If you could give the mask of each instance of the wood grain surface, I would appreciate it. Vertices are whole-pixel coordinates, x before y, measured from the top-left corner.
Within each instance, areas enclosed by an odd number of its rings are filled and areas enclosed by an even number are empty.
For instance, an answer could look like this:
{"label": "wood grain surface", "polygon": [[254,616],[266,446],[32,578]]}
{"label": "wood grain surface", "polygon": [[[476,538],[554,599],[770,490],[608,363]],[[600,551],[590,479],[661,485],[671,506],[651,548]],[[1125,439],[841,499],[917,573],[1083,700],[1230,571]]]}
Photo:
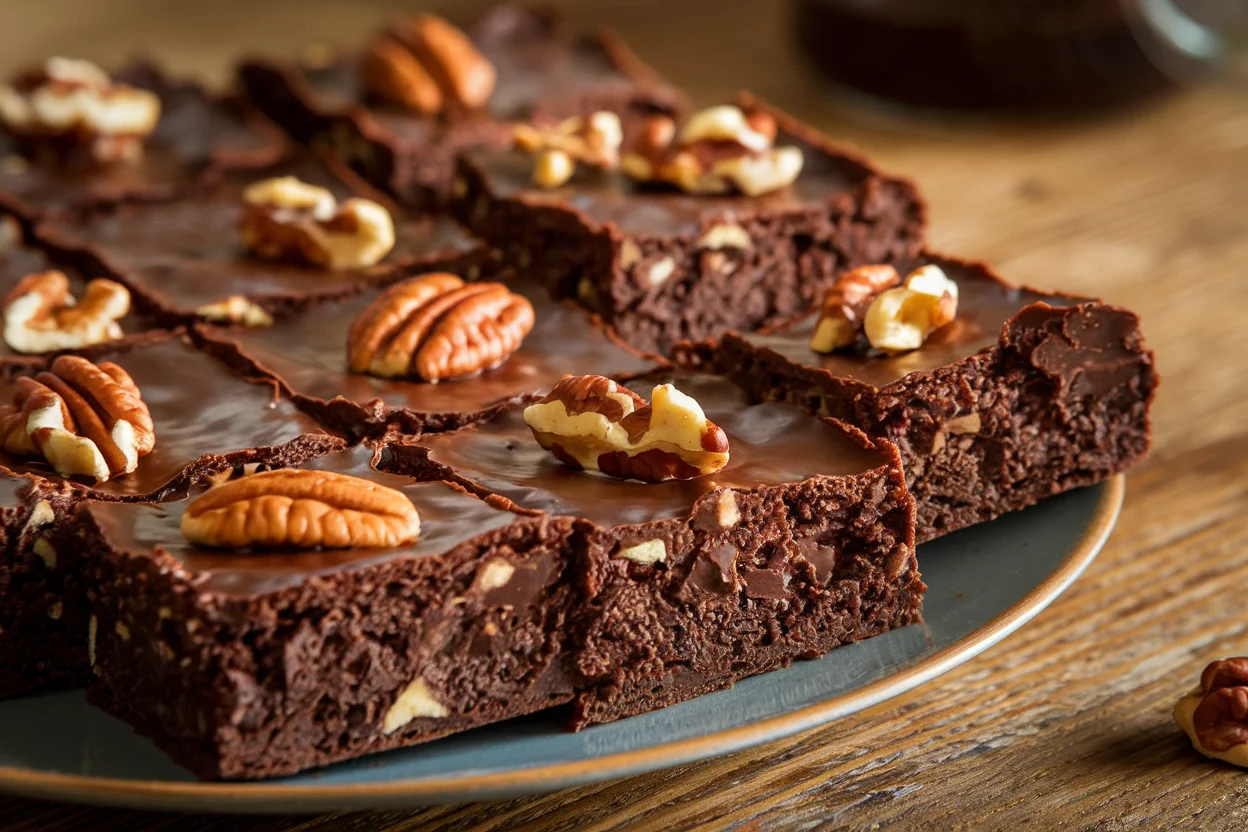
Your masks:
{"label": "wood grain surface", "polygon": [[[888,170],[916,177],[930,200],[934,248],[994,262],[1008,278],[1032,285],[1100,296],[1140,312],[1164,377],[1155,412],[1156,443],[1151,459],[1131,475],[1123,518],[1102,555],[1063,597],[1023,629],[983,655],[914,692],[816,731],[734,755],[628,780],[532,798],[397,813],[299,818],[194,817],[115,811],[0,798],[0,830],[318,830],[706,828],[879,828],[1248,829],[1248,775],[1195,755],[1170,718],[1170,708],[1212,658],[1248,652],[1248,523],[1248,90],[1212,86],[1186,92],[1140,110],[1077,123],[933,124],[851,108],[834,101],[789,50],[787,6],[774,0],[584,0],[569,5],[574,19],[617,26],[642,55],[704,103],[746,86],[831,133],[857,143]],[[320,35],[347,45],[403,4],[341,0],[221,0],[171,3],[154,0],[9,0],[0,31],[0,70],[55,52],[113,62],[136,50],[153,53],[176,68],[224,79],[232,57],[245,50],[291,50]]]}

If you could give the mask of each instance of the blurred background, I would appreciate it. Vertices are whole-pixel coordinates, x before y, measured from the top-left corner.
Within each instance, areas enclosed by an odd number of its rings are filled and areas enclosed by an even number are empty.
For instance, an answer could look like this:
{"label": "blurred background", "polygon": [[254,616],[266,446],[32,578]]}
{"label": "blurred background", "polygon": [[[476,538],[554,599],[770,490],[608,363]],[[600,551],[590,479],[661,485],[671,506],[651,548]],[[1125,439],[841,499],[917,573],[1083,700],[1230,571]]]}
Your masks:
{"label": "blurred background", "polygon": [[[1205,60],[1232,54],[1248,3],[1238,0],[567,0],[558,4],[576,26],[614,26],[643,58],[705,105],[746,87],[842,140],[857,144],[884,169],[916,178],[931,204],[931,246],[944,252],[991,261],[1008,280],[1104,298],[1140,312],[1165,379],[1157,414],[1158,451],[1168,456],[1208,445],[1241,431],[1242,388],[1248,383],[1248,275],[1248,86],[1204,71]],[[245,52],[295,55],[312,41],[350,48],[393,15],[429,8],[461,21],[488,3],[361,0],[41,0],[35,3],[6,0],[0,43],[0,69],[6,73],[51,54],[85,57],[111,67],[136,52],[155,56],[172,70],[226,83],[235,57]]]}

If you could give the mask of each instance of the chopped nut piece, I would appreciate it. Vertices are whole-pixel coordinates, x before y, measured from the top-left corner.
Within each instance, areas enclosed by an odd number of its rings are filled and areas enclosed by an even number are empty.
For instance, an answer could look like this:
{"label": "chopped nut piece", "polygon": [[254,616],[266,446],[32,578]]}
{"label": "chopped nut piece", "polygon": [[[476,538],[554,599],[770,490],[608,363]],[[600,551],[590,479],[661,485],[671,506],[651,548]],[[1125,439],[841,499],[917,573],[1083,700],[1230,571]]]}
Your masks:
{"label": "chopped nut piece", "polygon": [[825,354],[854,345],[862,328],[862,320],[872,300],[882,292],[901,284],[901,279],[895,268],[889,265],[870,265],[856,268],[842,273],[828,289],[823,299],[820,313],[810,345],[813,351]]}
{"label": "chopped nut piece", "polygon": [[98,482],[136,470],[139,458],[152,452],[156,441],[150,413],[131,377],[120,367],[107,361],[97,365],[79,356],[58,356],[48,371],[15,382],[13,400],[0,408],[0,433],[5,449],[13,453],[43,456],[62,477],[87,476]]}
{"label": "chopped nut piece", "polygon": [[734,492],[726,490],[721,492],[717,502],[717,515],[718,525],[724,529],[731,528],[740,522],[741,516]]}
{"label": "chopped nut piece", "polygon": [[477,586],[481,591],[486,592],[503,587],[510,581],[515,571],[515,566],[503,560],[491,560],[482,569],[477,578]]}
{"label": "chopped nut piece", "polygon": [[978,434],[981,429],[982,424],[981,415],[977,412],[972,412],[951,419],[947,422],[944,427],[949,433],[957,435],[974,434]]}
{"label": "chopped nut piece", "polygon": [[636,242],[631,239],[625,238],[620,243],[618,250],[617,258],[620,268],[624,269],[628,269],[640,261],[642,257],[642,253]]}
{"label": "chopped nut piece", "polygon": [[956,316],[958,296],[957,285],[937,267],[929,265],[917,270],[907,277],[902,287],[886,290],[875,297],[867,311],[864,320],[864,331],[873,347],[889,353],[903,352],[920,348],[931,333],[954,320]]}
{"label": "chopped nut piece", "polygon": [[528,125],[517,125],[513,132],[515,147],[537,156],[532,182],[540,187],[549,188],[559,187],[573,177],[577,162],[602,169],[612,169],[620,165],[619,150],[623,135],[620,119],[616,113],[601,111],[591,114],[588,118],[574,117],[566,120],[551,130]]}
{"label": "chopped nut piece", "polygon": [[652,539],[620,550],[616,553],[616,557],[627,559],[634,562],[648,565],[665,560],[666,556],[666,545],[663,539]]}
{"label": "chopped nut piece", "polygon": [[199,545],[226,548],[388,548],[410,544],[420,535],[420,519],[414,506],[402,492],[359,478],[330,472],[298,469],[281,469],[248,476],[215,486],[188,504],[180,525],[187,540]]}
{"label": "chopped nut piece", "polygon": [[721,223],[713,226],[699,239],[698,248],[716,250],[728,248],[735,249],[750,249],[752,245],[752,240],[748,232],[739,225],[732,223]]}
{"label": "chopped nut piece", "polygon": [[699,142],[716,141],[735,142],[748,150],[759,151],[771,148],[775,134],[767,135],[754,129],[746,115],[739,107],[728,105],[721,105],[707,108],[693,114],[680,131],[679,141],[682,146],[688,146]]}
{"label": "chopped nut piece", "polygon": [[722,469],[729,459],[729,442],[721,428],[709,421],[696,401],[669,384],[655,386],[649,406],[635,393],[602,376],[565,377],[543,400],[525,409],[524,417],[540,445],[569,467],[579,470],[597,470],[610,476],[647,482],[697,478]]}
{"label": "chopped nut piece", "polygon": [[111,280],[95,279],[87,284],[80,304],[70,294],[68,277],[59,270],[30,274],[21,280],[4,300],[4,340],[16,352],[33,354],[72,349],[121,338],[122,331],[118,321],[130,311],[130,293],[125,287]]}
{"label": "chopped nut piece", "polygon": [[114,84],[100,68],[86,61],[55,57],[47,60],[41,68],[24,73],[9,84],[0,86],[0,121],[14,133],[27,138],[49,140],[68,139],[99,161],[131,160],[141,155],[143,139],[155,128],[160,116],[160,100],[154,93],[122,84]]}
{"label": "chopped nut piece", "polygon": [[235,295],[218,302],[204,305],[196,308],[196,315],[204,320],[221,323],[241,324],[248,327],[268,327],[273,325],[274,319],[266,310],[244,296]]}
{"label": "chopped nut piece", "polygon": [[305,184],[292,176],[264,180],[250,185],[243,193],[244,207],[240,222],[240,232],[246,245],[259,257],[338,269],[364,268],[379,263],[395,245],[395,233],[392,218],[384,206],[367,199],[351,198],[340,204],[328,190]]}
{"label": "chopped nut piece", "polygon": [[449,715],[448,709],[434,698],[423,679],[417,678],[402,691],[383,717],[382,732],[387,735],[393,733],[417,718],[443,718]]}
{"label": "chopped nut piece", "polygon": [[659,286],[666,282],[675,273],[676,263],[672,257],[664,257],[652,265],[646,274],[646,280],[653,287]]}
{"label": "chopped nut piece", "polygon": [[348,363],[352,372],[388,378],[409,377],[431,382],[473,375],[501,365],[518,349],[535,324],[535,314],[531,302],[499,283],[466,283],[449,273],[433,273],[401,282],[382,293],[354,321],[348,333]]}
{"label": "chopped nut piece", "polygon": [[1211,662],[1202,673],[1199,686],[1178,701],[1174,709],[1174,718],[1187,734],[1196,750],[1207,757],[1224,761],[1240,767],[1248,767],[1248,656]]}
{"label": "chopped nut piece", "polygon": [[533,183],[544,189],[551,189],[559,187],[568,182],[575,173],[575,164],[571,156],[561,150],[548,149],[538,153],[535,164],[532,177]]}

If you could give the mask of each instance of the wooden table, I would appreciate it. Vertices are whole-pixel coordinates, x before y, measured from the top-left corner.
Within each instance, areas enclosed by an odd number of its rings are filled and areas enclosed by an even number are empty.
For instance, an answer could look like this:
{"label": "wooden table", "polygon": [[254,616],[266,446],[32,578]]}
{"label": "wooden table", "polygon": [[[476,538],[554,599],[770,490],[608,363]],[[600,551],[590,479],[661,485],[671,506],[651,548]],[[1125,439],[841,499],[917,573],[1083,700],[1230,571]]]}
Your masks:
{"label": "wooden table", "polygon": [[[639,52],[704,103],[744,86],[865,149],[886,169],[916,177],[931,201],[932,243],[937,249],[992,261],[1012,280],[1098,296],[1139,311],[1165,377],[1155,410],[1156,443],[1151,459],[1131,475],[1123,518],[1105,550],[1082,579],[1038,618],[985,654],[914,692],[821,729],[720,759],[618,782],[533,798],[381,815],[310,819],[179,817],[0,799],[0,827],[9,830],[404,830],[422,828],[788,828],[793,826],[1055,828],[1245,828],[1248,824],[1248,776],[1195,755],[1170,718],[1170,707],[1212,658],[1248,652],[1248,612],[1240,595],[1248,581],[1248,91],[1219,88],[1195,90],[1135,113],[1076,124],[938,126],[845,114],[789,52],[783,3],[734,0],[583,0],[571,10],[576,19],[617,25]],[[326,32],[348,45],[401,4],[342,0],[225,0],[175,4],[149,0],[40,0],[6,12],[0,32],[0,70],[55,52],[113,62],[141,47],[176,67],[224,78],[230,57],[245,48],[285,51]]]}

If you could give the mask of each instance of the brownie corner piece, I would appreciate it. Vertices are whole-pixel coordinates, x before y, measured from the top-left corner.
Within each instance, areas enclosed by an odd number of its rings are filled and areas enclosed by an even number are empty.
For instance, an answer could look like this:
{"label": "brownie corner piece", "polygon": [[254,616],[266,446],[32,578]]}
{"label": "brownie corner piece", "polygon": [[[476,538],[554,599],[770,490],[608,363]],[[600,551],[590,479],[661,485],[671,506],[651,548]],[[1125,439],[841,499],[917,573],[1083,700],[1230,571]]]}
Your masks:
{"label": "brownie corner piece", "polygon": [[568,702],[574,690],[563,650],[567,620],[577,589],[571,566],[573,548],[584,547],[572,522],[556,518],[523,516],[493,507],[442,482],[423,482],[380,472],[372,465],[373,449],[359,446],[300,466],[306,470],[350,475],[401,492],[421,516],[416,543],[380,548],[216,551],[190,544],[178,529],[188,501],[159,504],[95,503],[85,508],[102,554],[94,559],[91,699],[130,724],[203,779],[253,779],[277,776],[431,739]]}

